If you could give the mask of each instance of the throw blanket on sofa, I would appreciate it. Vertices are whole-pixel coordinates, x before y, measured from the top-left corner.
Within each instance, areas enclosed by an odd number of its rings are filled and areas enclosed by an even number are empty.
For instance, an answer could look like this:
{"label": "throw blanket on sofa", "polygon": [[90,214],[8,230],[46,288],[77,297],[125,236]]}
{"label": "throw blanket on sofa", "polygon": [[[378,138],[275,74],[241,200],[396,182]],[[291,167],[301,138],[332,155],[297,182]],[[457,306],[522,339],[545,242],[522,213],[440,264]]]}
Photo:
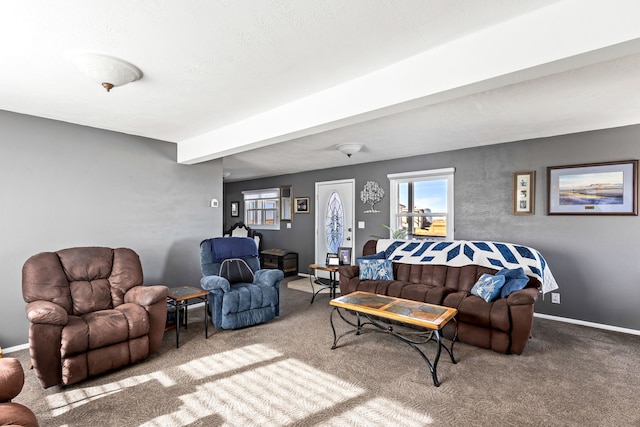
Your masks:
{"label": "throw blanket on sofa", "polygon": [[515,268],[522,267],[527,275],[537,278],[542,285],[543,294],[556,290],[558,286],[545,260],[537,250],[529,247],[507,243],[484,241],[427,241],[421,240],[417,241],[386,239],[380,239],[377,243],[377,252],[384,251],[387,259],[398,262],[410,264],[416,264],[429,263],[459,267],[467,265],[477,265],[498,270],[505,268]]}

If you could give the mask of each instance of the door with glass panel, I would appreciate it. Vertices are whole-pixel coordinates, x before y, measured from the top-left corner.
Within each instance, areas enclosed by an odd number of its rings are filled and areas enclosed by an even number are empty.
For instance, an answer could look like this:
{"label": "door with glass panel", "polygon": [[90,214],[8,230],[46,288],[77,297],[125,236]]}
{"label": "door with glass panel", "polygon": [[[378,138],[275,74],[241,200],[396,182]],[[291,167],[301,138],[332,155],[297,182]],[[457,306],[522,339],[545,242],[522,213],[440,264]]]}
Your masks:
{"label": "door with glass panel", "polygon": [[[339,248],[353,248],[355,243],[354,223],[355,217],[354,209],[355,183],[352,179],[316,183],[316,207],[315,260],[316,264],[325,264],[327,253],[338,253]],[[351,261],[353,264],[354,249],[351,253]]]}

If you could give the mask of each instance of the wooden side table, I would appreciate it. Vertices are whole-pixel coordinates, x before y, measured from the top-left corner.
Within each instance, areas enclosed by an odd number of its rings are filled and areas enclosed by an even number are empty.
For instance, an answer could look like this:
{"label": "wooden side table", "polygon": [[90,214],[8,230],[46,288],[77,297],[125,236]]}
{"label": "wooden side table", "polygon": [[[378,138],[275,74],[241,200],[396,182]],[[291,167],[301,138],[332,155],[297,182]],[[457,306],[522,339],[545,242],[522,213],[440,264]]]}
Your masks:
{"label": "wooden side table", "polygon": [[[336,279],[336,273],[338,272],[339,266],[319,264],[312,264],[309,266],[310,274],[310,281],[312,289],[312,298],[310,304],[314,303],[315,296],[324,289],[329,288],[330,292],[330,298],[333,299],[336,297],[336,289],[338,286],[338,282]],[[315,271],[317,270],[325,271],[329,272],[329,282],[325,284],[319,280],[316,276]],[[320,286],[319,290],[315,291],[314,283]]]}
{"label": "wooden side table", "polygon": [[205,314],[204,318],[205,326],[205,339],[208,339],[209,307],[208,299],[209,291],[197,287],[184,286],[171,288],[167,297],[167,303],[175,307],[176,317],[176,348],[179,348],[179,334],[181,319],[181,313],[184,312],[184,320],[185,330],[188,326],[187,317],[187,307],[204,301],[204,306]]}

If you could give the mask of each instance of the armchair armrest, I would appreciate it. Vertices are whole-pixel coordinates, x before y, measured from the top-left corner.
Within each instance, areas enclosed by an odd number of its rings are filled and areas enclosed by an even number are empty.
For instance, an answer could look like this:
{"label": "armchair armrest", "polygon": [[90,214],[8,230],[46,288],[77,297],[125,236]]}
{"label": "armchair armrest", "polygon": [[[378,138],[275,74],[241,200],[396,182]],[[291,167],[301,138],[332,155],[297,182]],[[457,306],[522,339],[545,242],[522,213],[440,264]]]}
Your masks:
{"label": "armchair armrest", "polygon": [[12,358],[4,358],[0,360],[0,376],[3,380],[0,383],[0,402],[9,402],[19,394],[23,387],[24,383],[24,371],[18,359]]}
{"label": "armchair armrest", "polygon": [[143,306],[150,306],[160,301],[165,300],[169,292],[168,287],[161,285],[155,285],[153,286],[136,286],[128,290],[124,296],[125,303],[134,303]]}
{"label": "armchair armrest", "polygon": [[68,323],[68,314],[64,308],[59,305],[49,301],[33,301],[28,303],[25,310],[29,321],[35,324],[47,324],[63,326]]}
{"label": "armchair armrest", "polygon": [[211,291],[217,289],[221,289],[224,293],[230,291],[230,284],[228,280],[219,276],[211,276],[204,276],[201,280],[201,287],[206,290]]}
{"label": "armchair armrest", "polygon": [[254,274],[254,284],[258,285],[267,286],[276,286],[283,279],[284,275],[283,271],[274,269],[259,269]]}

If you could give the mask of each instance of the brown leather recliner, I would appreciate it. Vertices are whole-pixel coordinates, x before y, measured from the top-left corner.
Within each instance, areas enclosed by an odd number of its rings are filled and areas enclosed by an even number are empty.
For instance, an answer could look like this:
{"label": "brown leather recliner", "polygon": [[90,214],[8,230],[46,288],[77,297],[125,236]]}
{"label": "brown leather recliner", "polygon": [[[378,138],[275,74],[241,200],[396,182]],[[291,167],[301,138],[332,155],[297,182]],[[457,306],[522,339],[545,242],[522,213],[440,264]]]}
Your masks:
{"label": "brown leather recliner", "polygon": [[44,388],[60,384],[67,385],[130,364],[142,361],[159,349],[163,337],[166,320],[166,299],[169,289],[164,286],[143,286],[143,274],[139,257],[133,250],[125,248],[114,249],[103,247],[79,247],[37,254],[28,259],[23,266],[22,279],[23,299],[27,302],[26,313],[31,324],[29,334],[30,355],[36,375]]}
{"label": "brown leather recliner", "polygon": [[22,390],[24,383],[24,371],[19,361],[14,358],[0,358],[0,426],[7,426],[38,427],[39,425],[35,414],[27,407],[18,403],[11,402]]}

